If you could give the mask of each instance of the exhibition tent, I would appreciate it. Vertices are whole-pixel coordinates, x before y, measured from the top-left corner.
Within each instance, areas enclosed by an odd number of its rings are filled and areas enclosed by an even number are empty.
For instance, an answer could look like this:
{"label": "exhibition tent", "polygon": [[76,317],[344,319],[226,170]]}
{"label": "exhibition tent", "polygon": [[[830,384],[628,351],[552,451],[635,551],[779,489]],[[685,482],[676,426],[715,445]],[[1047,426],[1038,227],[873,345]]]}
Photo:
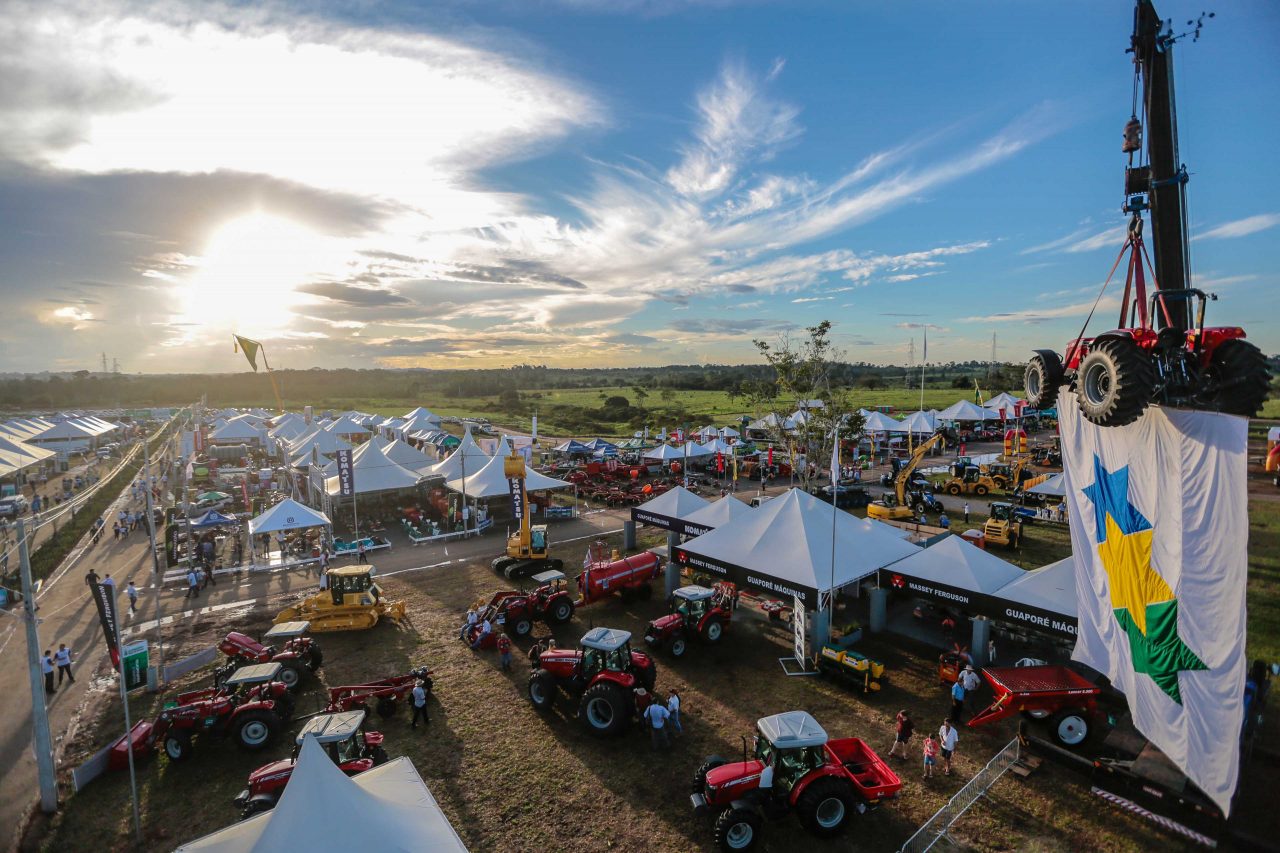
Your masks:
{"label": "exhibition tent", "polygon": [[400,440],[386,442],[381,447],[382,452],[392,461],[420,475],[425,475],[429,469],[435,465],[435,461],[429,458],[421,451]]}
{"label": "exhibition tent", "polygon": [[408,412],[402,416],[405,421],[411,421],[420,420],[431,423],[438,427],[441,423],[440,417],[424,407],[419,406]]}
{"label": "exhibition tent", "polygon": [[1078,616],[1075,557],[1069,557],[1044,567],[1025,572],[1018,578],[998,590],[997,595],[1012,605],[1021,605],[1059,615],[1074,622]]}
{"label": "exhibition tent", "polygon": [[229,525],[239,523],[235,517],[225,515],[215,510],[211,510],[199,518],[190,522],[190,526],[194,528],[205,528]]}
{"label": "exhibition tent", "polygon": [[[352,455],[352,476],[354,493],[358,495],[377,492],[412,488],[421,480],[422,476],[392,461],[373,442],[365,442]],[[338,475],[325,480],[325,491],[332,496],[339,496],[341,489]]]}
{"label": "exhibition tent", "polygon": [[450,455],[429,469],[428,474],[434,477],[442,477],[447,481],[456,479],[477,470],[489,462],[491,458],[475,441],[468,425],[460,442]]}
{"label": "exhibition tent", "polygon": [[682,450],[666,444],[661,444],[643,454],[643,459],[667,462],[679,460],[683,459],[684,455]]}
{"label": "exhibition tent", "polygon": [[[942,585],[956,589],[978,592],[992,593],[1023,575],[1023,570],[955,535],[948,535],[931,546],[896,564],[886,572],[925,584]],[[891,585],[902,589],[901,584],[895,581]]]}
{"label": "exhibition tent", "polygon": [[997,412],[1002,408],[1006,410],[1008,415],[1011,416],[1015,413],[1018,405],[1024,403],[1024,401],[1006,392],[1002,392],[984,403],[984,407]]}
{"label": "exhibition tent", "polygon": [[281,531],[327,526],[332,522],[325,514],[310,508],[292,499],[285,499],[251,520],[249,526],[251,535]]}
{"label": "exhibition tent", "polygon": [[0,435],[0,451],[20,463],[19,467],[27,467],[57,455],[54,451],[29,444],[19,439]]}
{"label": "exhibition tent", "polygon": [[720,436],[720,432],[719,429],[711,425],[707,425],[693,434],[698,438],[705,440],[716,438]]}
{"label": "exhibition tent", "polygon": [[313,735],[304,737],[297,763],[276,807],[178,847],[176,853],[274,853],[285,850],[363,850],[409,853],[413,851],[460,851],[466,853],[466,848],[409,758],[401,756],[350,778],[343,773]]}
{"label": "exhibition tent", "polygon": [[872,411],[865,415],[864,432],[868,433],[877,432],[888,432],[897,431],[901,428],[899,422],[878,411]]}
{"label": "exhibition tent", "polygon": [[957,421],[980,421],[1000,418],[998,414],[984,409],[969,401],[962,399],[938,413],[938,420]]}
{"label": "exhibition tent", "polygon": [[368,437],[372,431],[349,414],[324,427],[325,431],[337,436],[349,438],[353,437],[363,439]]}
{"label": "exhibition tent", "polygon": [[800,490],[791,489],[750,512],[680,546],[672,559],[692,568],[777,595],[797,597],[809,610],[818,607],[820,593],[842,588],[919,552],[918,547],[846,512],[833,511],[833,507]]}
{"label": "exhibition tent", "polygon": [[[468,498],[488,498],[511,494],[510,485],[504,469],[506,456],[501,455],[485,458],[485,464],[473,473],[468,473],[464,479],[460,477],[446,482],[446,487],[453,491],[465,493]],[[571,483],[551,478],[537,472],[525,465],[525,491],[532,492],[572,487]]]}
{"label": "exhibition tent", "polygon": [[684,520],[691,514],[710,506],[709,502],[681,486],[677,486],[660,495],[653,498],[640,505],[631,508],[631,521],[683,534],[687,533]]}
{"label": "exhibition tent", "polygon": [[1028,492],[1050,496],[1065,497],[1066,493],[1066,489],[1065,476],[1061,471],[1049,477],[1044,481],[1028,489]]}
{"label": "exhibition tent", "polygon": [[600,438],[595,438],[585,444],[587,448],[594,452],[609,449],[617,450],[617,445]]}
{"label": "exhibition tent", "polygon": [[591,449],[585,444],[575,439],[570,439],[555,447],[554,450],[561,453],[578,454],[586,454],[591,452]]}
{"label": "exhibition tent", "polygon": [[716,438],[702,445],[705,450],[710,453],[716,453],[731,454],[733,451],[733,447],[727,443],[721,438]]}
{"label": "exhibition tent", "polygon": [[928,435],[932,434],[936,428],[936,421],[932,416],[923,411],[916,411],[901,421],[896,431]]}
{"label": "exhibition tent", "polygon": [[712,455],[717,451],[709,449],[705,446],[692,441],[687,441],[683,447],[682,454],[690,459]]}
{"label": "exhibition tent", "polygon": [[754,511],[750,505],[731,495],[727,495],[685,516],[683,520],[684,534],[691,536],[699,536]]}
{"label": "exhibition tent", "polygon": [[735,438],[740,437],[740,433],[731,427],[726,426],[719,431],[720,436],[723,438]]}
{"label": "exhibition tent", "polygon": [[257,443],[261,441],[262,435],[262,430],[250,421],[242,419],[228,420],[223,426],[212,431],[209,435],[210,442],[222,444],[239,444],[252,442]]}
{"label": "exhibition tent", "polygon": [[352,445],[336,435],[323,431],[319,431],[314,435],[289,444],[290,455],[296,459],[302,455],[318,454],[324,456],[331,456],[340,450],[351,449]]}

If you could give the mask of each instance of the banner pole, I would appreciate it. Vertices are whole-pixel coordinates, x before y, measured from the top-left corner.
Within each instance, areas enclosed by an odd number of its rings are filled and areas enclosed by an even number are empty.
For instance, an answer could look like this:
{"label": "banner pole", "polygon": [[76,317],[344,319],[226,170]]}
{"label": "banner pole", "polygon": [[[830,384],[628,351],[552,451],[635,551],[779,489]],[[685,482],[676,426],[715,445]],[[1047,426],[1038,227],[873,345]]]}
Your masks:
{"label": "banner pole", "polygon": [[16,526],[25,621],[32,708],[33,736],[33,745],[37,766],[42,812],[53,813],[58,807],[56,773],[41,668],[35,595],[33,589],[26,525],[22,517],[15,520]]}
{"label": "banner pole", "polygon": [[[122,646],[117,671],[123,710],[130,782],[135,842],[141,842],[140,819],[133,749],[133,739],[128,700],[123,651]],[[120,635],[118,608],[112,607],[113,627],[118,643]]]}

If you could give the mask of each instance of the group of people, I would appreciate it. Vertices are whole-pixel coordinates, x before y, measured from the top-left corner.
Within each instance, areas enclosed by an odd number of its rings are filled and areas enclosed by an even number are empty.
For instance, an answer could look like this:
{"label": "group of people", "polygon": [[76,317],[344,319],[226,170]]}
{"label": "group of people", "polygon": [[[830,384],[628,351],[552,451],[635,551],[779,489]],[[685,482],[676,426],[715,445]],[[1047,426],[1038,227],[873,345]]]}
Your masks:
{"label": "group of people", "polygon": [[[63,642],[56,653],[46,649],[41,660],[41,667],[44,679],[44,687],[46,695],[52,695],[61,687],[64,679],[73,684],[75,679],[71,671],[72,653]],[[58,676],[56,686],[54,680],[55,668]]]}
{"label": "group of people", "polygon": [[[141,510],[130,511],[122,508],[117,514],[117,518],[113,525],[113,537],[116,541],[127,539],[130,532],[136,530],[145,520],[145,513]],[[104,519],[99,519],[105,525]]]}
{"label": "group of people", "polygon": [[[954,722],[949,718],[943,718],[936,736],[932,733],[927,733],[922,744],[922,780],[934,778],[936,766],[941,763],[943,767],[943,774],[949,776],[952,770],[952,760],[959,738],[957,729],[958,721]],[[895,732],[894,741],[886,754],[905,762],[908,757],[908,747],[916,726],[907,709],[898,711],[895,720]]]}

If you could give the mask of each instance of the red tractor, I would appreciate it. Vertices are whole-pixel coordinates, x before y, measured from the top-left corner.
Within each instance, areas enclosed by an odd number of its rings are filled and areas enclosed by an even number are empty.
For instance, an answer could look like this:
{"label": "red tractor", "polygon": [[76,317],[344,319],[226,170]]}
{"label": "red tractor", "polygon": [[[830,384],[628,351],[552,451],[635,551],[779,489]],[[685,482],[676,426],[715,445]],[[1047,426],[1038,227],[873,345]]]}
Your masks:
{"label": "red tractor", "polygon": [[274,808],[290,779],[302,745],[307,736],[314,737],[342,772],[351,777],[386,762],[388,757],[383,746],[384,734],[372,731],[361,731],[366,713],[362,710],[331,714],[325,714],[312,718],[297,735],[296,744],[290,757],[265,764],[250,773],[247,787],[239,793],[233,801],[243,819]]}
{"label": "red tractor", "polygon": [[146,734],[145,746],[161,745],[171,761],[184,761],[192,755],[192,741],[195,735],[233,739],[245,750],[258,751],[272,742],[292,713],[293,701],[286,686],[277,678],[282,667],[277,662],[241,668],[223,682],[221,687],[179,694],[173,707],[166,707]]}
{"label": "red tractor", "polygon": [[352,711],[367,711],[369,702],[375,701],[374,707],[379,716],[386,719],[395,715],[399,701],[409,695],[418,680],[422,680],[429,698],[434,684],[429,667],[423,666],[411,670],[405,675],[389,677],[378,681],[355,685],[347,685],[329,688],[329,701],[322,713],[329,714]]}
{"label": "red tractor", "polygon": [[679,658],[687,651],[689,640],[696,639],[708,644],[718,643],[732,618],[736,588],[730,582],[718,582],[711,588],[695,585],[678,588],[674,591],[675,612],[651,621],[645,633],[645,642],[653,647],[664,648],[674,657]]}
{"label": "red tractor", "polygon": [[265,645],[240,632],[229,632],[217,647],[231,662],[241,666],[273,662],[281,663],[282,668],[278,677],[292,690],[297,690],[306,672],[314,673],[322,664],[323,656],[319,645],[313,638],[302,636],[311,628],[308,621],[294,621],[274,625],[263,637],[264,641],[283,643],[281,650],[277,652],[274,645]]}
{"label": "red tractor", "polygon": [[852,815],[865,812],[896,796],[903,784],[889,766],[860,738],[831,739],[813,717],[804,711],[791,711],[758,720],[754,759],[747,759],[745,737],[741,762],[731,762],[718,756],[709,757],[695,772],[690,799],[696,813],[715,813],[715,841],[725,851],[746,851],[756,844],[765,819],[778,819],[794,813],[809,832],[819,837],[834,837],[843,831]]}
{"label": "red tractor", "polygon": [[[656,664],[649,654],[630,650],[630,632],[602,627],[593,629],[582,637],[579,650],[554,649],[541,653],[538,668],[529,676],[528,697],[537,710],[551,710],[559,689],[579,697],[577,716],[596,736],[607,736],[621,734],[648,703],[647,694],[652,693],[656,679]],[[645,688],[646,697],[637,696],[637,688]]]}

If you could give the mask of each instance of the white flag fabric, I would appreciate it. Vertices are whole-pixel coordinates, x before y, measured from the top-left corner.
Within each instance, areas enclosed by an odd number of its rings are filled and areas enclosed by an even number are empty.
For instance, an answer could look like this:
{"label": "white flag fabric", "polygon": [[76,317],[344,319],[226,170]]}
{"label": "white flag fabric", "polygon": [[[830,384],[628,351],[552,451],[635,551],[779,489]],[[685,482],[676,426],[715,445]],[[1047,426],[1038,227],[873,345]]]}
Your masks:
{"label": "white flag fabric", "polygon": [[1063,399],[1058,410],[1078,588],[1079,628],[1073,658],[1107,675],[1126,697],[1136,726],[1227,814],[1237,781],[1246,665],[1245,642],[1248,522],[1246,484],[1247,419],[1229,415],[1152,407],[1134,423],[1121,427],[1099,427],[1085,420],[1073,400]]}

